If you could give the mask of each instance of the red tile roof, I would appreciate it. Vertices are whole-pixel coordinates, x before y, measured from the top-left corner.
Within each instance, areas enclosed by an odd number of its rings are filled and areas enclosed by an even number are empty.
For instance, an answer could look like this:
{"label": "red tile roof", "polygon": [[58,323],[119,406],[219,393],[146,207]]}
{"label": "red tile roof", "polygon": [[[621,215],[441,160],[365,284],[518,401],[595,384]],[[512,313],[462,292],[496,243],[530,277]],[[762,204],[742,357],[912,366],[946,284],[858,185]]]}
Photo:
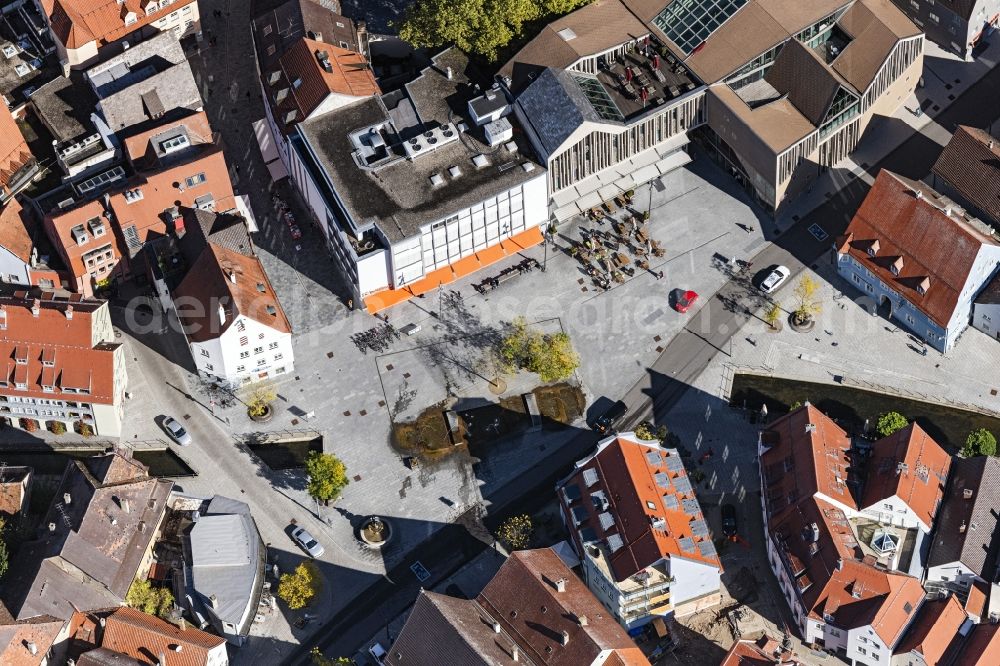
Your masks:
{"label": "red tile roof", "polygon": [[32,158],[31,153],[23,136],[18,126],[5,104],[0,111],[0,186],[6,188],[9,178],[22,166]]}
{"label": "red tile roof", "polygon": [[[0,389],[4,394],[49,399],[69,399],[101,404],[114,404],[116,353],[121,345],[104,342],[94,343],[91,318],[93,312],[106,305],[102,302],[83,299],[75,295],[71,299],[55,300],[51,293],[43,294],[38,302],[39,309],[37,318],[32,313],[33,298],[14,296],[0,297],[0,308],[5,314],[7,325],[0,332],[0,382],[7,382]],[[64,392],[68,388],[88,389],[88,394]],[[27,390],[16,389],[15,380],[27,383]],[[50,368],[43,365],[43,355],[53,360]],[[72,307],[72,319],[67,318],[66,313]],[[26,358],[26,363],[17,363],[16,358]],[[52,386],[53,391],[44,391],[44,385]]]}
{"label": "red tile roof", "polygon": [[[38,666],[47,658],[47,654],[64,625],[63,621],[47,615],[43,615],[30,620],[15,623],[10,618],[0,626],[0,660],[4,666]],[[36,649],[34,655],[27,645],[32,642]]]}
{"label": "red tile roof", "polygon": [[[521,648],[532,662],[549,666],[575,666],[592,663],[603,651],[612,650],[624,664],[631,666],[648,666],[648,662],[620,625],[551,548],[517,551],[510,556],[476,600]],[[564,581],[564,591],[558,592],[557,586],[559,580]],[[568,634],[568,643],[563,644],[563,631]],[[580,623],[580,616],[587,617],[586,624]]]}
{"label": "red tile roof", "polygon": [[803,666],[794,653],[782,649],[781,644],[765,634],[755,640],[736,640],[719,666]]}
{"label": "red tile roof", "polygon": [[906,427],[874,444],[873,453],[868,463],[869,471],[861,506],[870,507],[894,496],[898,497],[909,506],[928,528],[932,525],[939,504],[942,500],[952,457],[914,421]]}
{"label": "red tile roof", "polygon": [[[0,469],[0,518],[4,515],[12,516],[21,512],[23,507],[26,511],[25,480],[31,473],[31,467],[21,467],[5,466]],[[30,486],[30,479],[27,485]]]}
{"label": "red tile roof", "polygon": [[[44,223],[50,239],[75,277],[87,275],[93,268],[87,266],[83,255],[110,244],[113,256],[112,261],[121,256],[117,241],[105,214],[105,208],[100,200],[94,200],[67,211],[56,211],[46,216]],[[77,243],[72,234],[72,230],[82,224],[86,230],[88,240],[81,245]],[[97,236],[87,227],[90,220],[96,220],[104,225],[104,234]]]}
{"label": "red tile roof", "polygon": [[942,659],[951,644],[958,636],[958,631],[966,619],[966,615],[957,599],[952,595],[947,598],[928,601],[924,603],[912,626],[908,630],[899,646],[894,650],[894,654],[901,655],[911,652],[919,653],[923,658],[923,663],[927,666],[933,666],[944,663]]}
{"label": "red tile roof", "polygon": [[823,621],[828,617],[833,624],[845,629],[870,625],[888,645],[893,646],[923,597],[923,590],[917,578],[876,568],[859,560],[861,551],[844,511],[822,497],[827,497],[856,512],[859,508],[850,490],[850,439],[840,427],[809,403],[776,421],[762,435],[762,442],[768,449],[761,455],[768,528],[785,563],[789,575],[796,583],[807,611],[812,618]]}
{"label": "red tile roof", "polygon": [[[613,550],[609,545],[609,562],[615,579],[620,582],[670,556],[689,559],[721,568],[721,564],[712,544],[707,528],[700,534],[695,534],[691,523],[704,519],[683,465],[677,451],[618,437],[575,471],[564,485],[575,485],[583,496],[580,506],[585,507],[587,517],[580,522],[579,529],[590,528],[607,542],[609,535],[619,535],[623,546]],[[605,530],[598,515],[605,510],[596,506],[588,496],[598,490],[603,491],[608,503],[607,510],[614,522]],[[571,530],[579,553],[584,550],[578,530]],[[584,476],[596,471],[597,482],[589,487]],[[566,505],[565,512],[569,516],[577,505]],[[670,458],[676,459],[676,464],[667,465]],[[678,489],[678,480],[687,485]],[[685,511],[684,502],[690,506],[689,512]]]}
{"label": "red tile roof", "polygon": [[[848,254],[942,327],[947,327],[968,279],[970,272],[983,245],[1000,246],[996,241],[982,233],[955,214],[948,216],[942,209],[948,205],[940,199],[940,195],[924,184],[915,182],[883,169],[844,233],[838,240],[838,252]],[[896,274],[890,267],[900,259],[903,263]],[[877,251],[875,257],[869,256],[869,250],[877,241]],[[920,285],[925,286],[925,293],[920,293]]]}
{"label": "red tile roof", "polygon": [[1000,663],[1000,624],[990,623],[983,623],[975,626],[970,633],[956,658],[950,666],[995,666]]}
{"label": "red tile roof", "polygon": [[125,148],[130,160],[137,165],[138,169],[146,170],[156,162],[155,147],[152,140],[161,135],[165,135],[175,128],[183,127],[187,130],[189,142],[193,145],[211,144],[213,140],[213,132],[207,116],[203,111],[189,113],[183,117],[128,136],[124,140]]}
{"label": "red tile roof", "polygon": [[5,205],[0,213],[0,246],[7,250],[25,263],[30,263],[34,243],[32,234],[36,232],[37,223],[33,220],[29,211],[25,210],[17,199],[13,198]]}
{"label": "red tile roof", "polygon": [[[381,93],[370,66],[364,56],[360,53],[303,37],[286,51],[279,60],[285,79],[281,85],[290,87],[289,97],[299,112],[298,121],[307,118],[331,93],[353,97],[367,97]],[[326,52],[331,68],[329,72],[322,67],[317,57],[317,52]],[[284,111],[286,105],[280,105]]]}
{"label": "red tile roof", "polygon": [[966,613],[970,616],[977,618],[984,619],[984,612],[986,608],[986,603],[989,590],[987,584],[981,581],[976,581],[970,586],[967,600],[964,606]]}
{"label": "red tile roof", "polygon": [[[148,3],[144,0],[42,0],[41,4],[49,19],[51,28],[56,37],[69,49],[75,49],[97,40],[99,46],[113,42],[190,4],[196,5],[196,0],[178,0],[147,16],[143,7]],[[136,21],[130,25],[125,25],[125,15],[130,11],[135,13]]]}
{"label": "red tile roof", "polygon": [[[201,342],[221,336],[240,314],[283,333],[291,333],[291,326],[258,258],[242,254],[213,243],[209,243],[174,292],[173,296],[190,341]],[[219,303],[226,309],[225,323],[219,320]]]}
{"label": "red tile roof", "polygon": [[933,167],[933,173],[947,182],[970,204],[976,207],[995,224],[1000,224],[1000,140],[981,129],[959,125],[955,132]]}
{"label": "red tile roof", "polygon": [[[225,644],[225,639],[191,627],[184,629],[132,608],[122,607],[108,616],[104,632],[102,646],[154,666],[158,665],[158,655],[166,653],[169,666],[203,666],[207,663],[209,651]],[[181,646],[181,650],[176,650],[173,646]]]}

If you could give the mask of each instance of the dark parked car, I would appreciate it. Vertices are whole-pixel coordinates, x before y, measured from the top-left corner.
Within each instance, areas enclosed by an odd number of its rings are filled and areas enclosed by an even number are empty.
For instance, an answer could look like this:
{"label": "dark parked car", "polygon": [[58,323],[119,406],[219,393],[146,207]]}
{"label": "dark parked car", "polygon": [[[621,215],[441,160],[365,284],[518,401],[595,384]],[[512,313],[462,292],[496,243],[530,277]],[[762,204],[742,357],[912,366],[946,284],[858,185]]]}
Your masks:
{"label": "dark parked car", "polygon": [[734,537],[737,533],[737,513],[735,507],[730,504],[723,504],[721,507],[722,529],[724,536],[728,538]]}
{"label": "dark parked car", "polygon": [[591,427],[596,431],[603,434],[607,433],[613,430],[616,426],[628,412],[628,406],[622,401],[618,401],[602,414],[594,420]]}

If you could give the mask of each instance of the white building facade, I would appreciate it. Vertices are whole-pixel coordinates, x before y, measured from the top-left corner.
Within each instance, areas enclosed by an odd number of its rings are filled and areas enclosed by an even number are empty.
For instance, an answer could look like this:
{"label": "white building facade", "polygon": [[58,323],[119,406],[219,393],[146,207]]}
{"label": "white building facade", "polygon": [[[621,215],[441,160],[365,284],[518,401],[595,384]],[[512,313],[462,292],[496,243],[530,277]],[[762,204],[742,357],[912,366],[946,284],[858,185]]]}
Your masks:
{"label": "white building facade", "polygon": [[229,327],[219,336],[208,340],[190,343],[190,348],[199,376],[207,380],[221,383],[235,388],[257,381],[279,378],[294,370],[294,356],[291,333],[279,331],[240,313]]}

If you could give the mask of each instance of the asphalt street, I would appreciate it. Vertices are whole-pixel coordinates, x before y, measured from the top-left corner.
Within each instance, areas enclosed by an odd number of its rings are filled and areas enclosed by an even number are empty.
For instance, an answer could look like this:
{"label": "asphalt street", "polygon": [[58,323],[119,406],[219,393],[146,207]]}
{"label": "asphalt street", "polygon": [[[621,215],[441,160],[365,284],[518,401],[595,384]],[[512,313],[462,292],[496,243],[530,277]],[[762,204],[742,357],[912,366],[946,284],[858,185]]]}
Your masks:
{"label": "asphalt street", "polygon": [[[651,416],[661,420],[718,353],[726,353],[732,338],[753,315],[745,305],[754,301],[744,279],[731,280],[692,316],[684,330],[672,339],[653,365],[622,398],[631,409],[623,427],[629,427]],[[456,545],[471,554],[488,546],[459,529],[453,539],[436,538],[417,548],[406,561],[384,579],[377,580],[361,598],[348,609],[331,617],[318,633],[320,649],[328,654],[349,655],[357,651],[386,621],[412,603],[420,589],[414,584],[399,586],[387,579],[410,575],[407,564],[417,560],[435,573],[435,580],[448,576]],[[860,180],[854,180],[821,206],[795,224],[751,258],[754,272],[776,263],[790,267],[792,274],[785,289],[804,268],[813,264],[829,251],[833,239],[843,231],[869,188]],[[537,510],[550,498],[554,483],[568,472],[574,462],[592,450],[596,439],[593,433],[584,432],[553,453],[550,458],[488,500],[490,504],[487,526],[498,525],[505,516]],[[1000,99],[1000,69],[995,68],[938,115],[935,122],[952,132],[957,124],[986,127],[1000,116],[1000,106],[982,101]],[[926,176],[942,148],[922,132],[915,134],[869,170],[872,175],[885,168],[916,179]],[[309,645],[298,650],[285,663],[298,664],[307,662]],[[817,224],[826,235],[821,241],[809,230]]]}

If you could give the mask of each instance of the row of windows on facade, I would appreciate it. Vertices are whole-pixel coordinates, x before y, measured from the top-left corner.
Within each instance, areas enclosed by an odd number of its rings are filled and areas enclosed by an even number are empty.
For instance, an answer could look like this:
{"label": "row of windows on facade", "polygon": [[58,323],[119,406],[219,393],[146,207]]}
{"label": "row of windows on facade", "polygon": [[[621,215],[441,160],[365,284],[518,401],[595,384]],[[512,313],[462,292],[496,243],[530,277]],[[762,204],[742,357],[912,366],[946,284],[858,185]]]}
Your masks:
{"label": "row of windows on facade", "polygon": [[[257,367],[259,367],[267,365],[267,359],[259,359],[257,362]],[[273,358],[274,361],[279,361],[283,359],[283,353],[276,353]],[[210,372],[214,372],[214,366],[211,364],[206,364],[205,367],[206,371]],[[239,365],[236,369],[237,372],[243,372],[247,369],[245,365]]]}
{"label": "row of windows on facade", "polygon": [[[176,0],[160,0],[160,3],[152,2],[146,7],[145,12],[147,16],[151,15],[173,4]],[[135,12],[129,11],[124,18],[125,25],[131,25],[137,22],[137,17]],[[155,23],[159,25],[170,19],[175,19],[179,14],[178,10],[172,13],[167,17],[159,20]],[[193,10],[192,5],[188,5],[179,12],[183,14],[190,14]],[[122,0],[119,0],[120,5]]]}
{"label": "row of windows on facade", "polygon": [[[275,342],[268,343],[268,349],[273,350],[279,348],[279,342]],[[206,349],[202,347],[201,352],[202,357],[209,357],[211,353]],[[240,351],[240,358],[248,358],[250,355],[250,351]],[[254,347],[253,353],[258,354],[263,353],[264,349],[263,347]],[[241,344],[248,344],[244,342],[248,339],[244,336],[241,340]],[[265,334],[261,334],[260,337],[263,338]]]}

